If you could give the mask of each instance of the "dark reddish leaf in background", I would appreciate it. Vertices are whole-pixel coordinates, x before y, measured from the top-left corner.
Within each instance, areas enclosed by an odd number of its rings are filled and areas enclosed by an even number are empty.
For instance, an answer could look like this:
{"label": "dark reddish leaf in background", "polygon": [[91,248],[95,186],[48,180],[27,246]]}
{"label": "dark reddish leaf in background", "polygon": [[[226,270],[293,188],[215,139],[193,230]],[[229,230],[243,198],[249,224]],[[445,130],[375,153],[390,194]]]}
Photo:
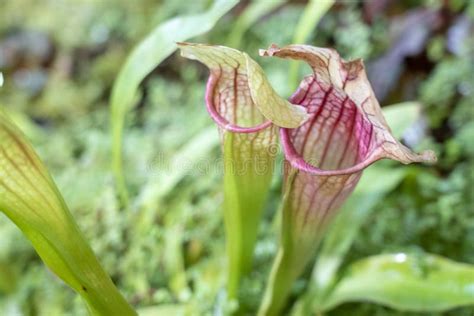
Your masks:
{"label": "dark reddish leaf in background", "polygon": [[404,15],[393,19],[391,23],[390,37],[393,44],[384,55],[373,61],[368,63],[367,68],[368,76],[372,84],[375,94],[380,101],[384,100],[397,83],[404,68],[403,64],[406,57],[420,54],[424,49],[429,37],[440,24],[440,12],[426,9],[417,9],[410,11]]}
{"label": "dark reddish leaf in background", "polygon": [[363,12],[365,20],[369,23],[372,23],[375,17],[379,16],[393,1],[394,0],[366,0],[363,4]]}
{"label": "dark reddish leaf in background", "polygon": [[447,32],[446,44],[448,51],[456,55],[460,55],[465,48],[466,42],[470,35],[474,34],[474,22],[465,15],[460,15],[455,21],[452,26],[450,26]]}

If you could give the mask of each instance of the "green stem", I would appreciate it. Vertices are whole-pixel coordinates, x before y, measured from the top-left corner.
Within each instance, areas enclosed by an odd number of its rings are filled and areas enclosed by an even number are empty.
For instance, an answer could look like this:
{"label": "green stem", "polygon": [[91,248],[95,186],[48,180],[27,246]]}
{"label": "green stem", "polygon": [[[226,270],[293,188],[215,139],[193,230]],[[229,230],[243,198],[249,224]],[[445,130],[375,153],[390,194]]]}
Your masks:
{"label": "green stem", "polygon": [[289,174],[285,184],[286,190],[283,197],[282,209],[281,236],[280,246],[271,271],[269,279],[258,315],[261,316],[275,316],[280,315],[286,304],[291,292],[293,283],[304,270],[308,263],[313,257],[322,236],[322,231],[306,230],[301,230],[296,223],[294,216],[294,211],[291,206],[291,194],[295,172],[293,169]]}
{"label": "green stem", "polygon": [[284,250],[281,247],[279,250],[271,271],[266,291],[258,315],[261,316],[277,316],[285,306],[287,299],[291,292],[291,288],[295,278],[292,272],[292,265]]}
{"label": "green stem", "polygon": [[231,176],[229,176],[227,171],[224,176],[224,220],[226,232],[226,248],[228,260],[227,294],[227,295],[230,300],[237,299],[240,280],[243,273],[243,266],[245,263],[242,254],[242,230],[241,226],[239,200],[235,194],[235,184]]}
{"label": "green stem", "polygon": [[[262,213],[270,184],[273,170],[274,157],[266,152],[260,153],[251,151],[247,148],[238,148],[246,143],[232,133],[224,133],[224,220],[226,232],[226,243],[228,263],[227,297],[231,300],[237,300],[241,279],[251,270],[255,245]],[[260,166],[256,164],[262,164],[267,167],[262,171]],[[242,155],[239,149],[249,154]]]}

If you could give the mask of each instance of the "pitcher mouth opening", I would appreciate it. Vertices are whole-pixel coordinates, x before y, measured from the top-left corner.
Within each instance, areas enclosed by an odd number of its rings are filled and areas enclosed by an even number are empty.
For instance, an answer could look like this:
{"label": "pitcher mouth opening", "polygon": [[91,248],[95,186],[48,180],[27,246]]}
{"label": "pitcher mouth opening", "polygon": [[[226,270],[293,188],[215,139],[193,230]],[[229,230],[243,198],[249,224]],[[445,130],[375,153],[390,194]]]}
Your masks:
{"label": "pitcher mouth opening", "polygon": [[296,92],[290,98],[290,102],[305,107],[310,115],[310,119],[298,128],[293,129],[281,128],[280,136],[286,159],[294,168],[316,175],[344,175],[359,172],[376,161],[387,156],[379,147],[373,124],[345,91],[327,83],[319,81],[316,76],[311,75],[304,78]]}
{"label": "pitcher mouth opening", "polygon": [[280,137],[284,152],[285,158],[291,165],[293,167],[301,171],[320,176],[331,176],[353,174],[362,171],[373,163],[381,159],[386,158],[383,151],[379,147],[371,151],[359,162],[349,167],[338,169],[328,170],[319,168],[306,161],[302,155],[296,151],[289,134],[290,129],[282,128],[280,130]]}
{"label": "pitcher mouth opening", "polygon": [[[225,130],[236,133],[255,133],[263,130],[271,126],[272,122],[269,120],[264,121],[261,123],[254,126],[248,127],[241,126],[234,124],[230,122],[218,112],[215,106],[214,101],[214,90],[216,86],[218,79],[214,74],[211,74],[207,83],[205,98],[206,104],[206,108],[211,117],[216,123],[219,127]],[[262,118],[265,117],[261,114]]]}

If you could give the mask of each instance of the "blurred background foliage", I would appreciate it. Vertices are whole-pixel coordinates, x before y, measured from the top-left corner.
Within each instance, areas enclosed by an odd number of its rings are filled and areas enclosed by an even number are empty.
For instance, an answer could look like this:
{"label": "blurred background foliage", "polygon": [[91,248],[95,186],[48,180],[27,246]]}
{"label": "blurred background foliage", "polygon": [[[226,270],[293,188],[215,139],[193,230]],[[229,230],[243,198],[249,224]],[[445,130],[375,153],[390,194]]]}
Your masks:
{"label": "blurred background foliage", "polygon": [[[196,315],[211,314],[222,298],[221,287],[225,263],[221,208],[222,200],[219,149],[215,146],[217,134],[203,104],[207,69],[173,54],[142,82],[142,92],[133,111],[127,117],[124,144],[125,172],[132,198],[130,209],[121,210],[117,202],[110,166],[109,97],[113,82],[127,55],[138,41],[162,21],[177,15],[201,12],[210,6],[211,1],[43,0],[1,0],[0,5],[0,68],[6,80],[0,92],[0,103],[26,133],[53,174],[72,211],[99,258],[118,286],[137,308],[166,304],[171,309],[186,303]],[[365,59],[371,81],[382,106],[414,99],[422,104],[422,118],[404,134],[403,141],[414,149],[434,148],[439,158],[437,166],[410,165],[401,183],[379,203],[355,241],[346,261],[386,252],[431,252],[462,262],[474,264],[474,108],[474,2],[469,0],[348,1],[337,2],[311,33],[308,44],[333,47],[346,59],[361,57]],[[16,227],[2,215],[0,222],[0,315],[85,315],[85,310],[78,297],[45,268],[31,246]],[[274,43],[281,45],[292,43],[296,26],[306,5],[305,1],[276,1],[263,5],[245,0],[219,21],[214,30],[192,41],[238,46],[261,63],[278,92],[287,97],[291,92],[288,82],[289,62],[258,58],[258,50]],[[276,247],[273,217],[279,201],[280,184],[276,176],[256,252],[255,271],[244,284],[243,303],[256,310]],[[344,304],[327,314],[335,315],[412,315],[369,304]],[[473,315],[473,307],[456,310],[443,315]],[[310,72],[308,68],[300,67],[301,76]]]}

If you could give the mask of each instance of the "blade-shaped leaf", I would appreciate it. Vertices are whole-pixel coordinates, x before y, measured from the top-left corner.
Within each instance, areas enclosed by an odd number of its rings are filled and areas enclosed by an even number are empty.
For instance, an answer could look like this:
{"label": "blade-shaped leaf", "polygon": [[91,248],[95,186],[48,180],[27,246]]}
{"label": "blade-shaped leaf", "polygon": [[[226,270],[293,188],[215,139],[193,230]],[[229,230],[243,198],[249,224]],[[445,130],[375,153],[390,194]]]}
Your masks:
{"label": "blade-shaped leaf", "polygon": [[137,92],[140,83],[150,72],[177,49],[176,42],[183,41],[209,31],[219,19],[237,4],[238,0],[217,0],[214,4],[207,12],[199,14],[174,18],[167,21],[156,27],[132,52],[127,59],[116,80],[112,91],[111,102],[111,115],[113,154],[113,168],[117,183],[119,193],[123,201],[127,202],[127,192],[122,167],[122,138],[125,116],[128,109],[132,104]]}
{"label": "blade-shaped leaf", "polygon": [[410,255],[403,253],[373,256],[354,263],[349,267],[324,305],[324,310],[328,310],[344,302],[357,301],[368,301],[385,305],[399,310],[410,311],[420,311],[429,312],[442,311],[461,306],[474,305],[474,266],[455,262],[439,256],[431,255]]}
{"label": "blade-shaped leaf", "polygon": [[0,211],[4,212],[21,230],[26,237],[30,240],[38,254],[48,267],[83,297],[87,303],[90,313],[96,315],[134,315],[135,313],[115,287],[110,278],[103,269],[85,239],[69,211],[63,199],[44,166],[21,132],[0,112]]}

